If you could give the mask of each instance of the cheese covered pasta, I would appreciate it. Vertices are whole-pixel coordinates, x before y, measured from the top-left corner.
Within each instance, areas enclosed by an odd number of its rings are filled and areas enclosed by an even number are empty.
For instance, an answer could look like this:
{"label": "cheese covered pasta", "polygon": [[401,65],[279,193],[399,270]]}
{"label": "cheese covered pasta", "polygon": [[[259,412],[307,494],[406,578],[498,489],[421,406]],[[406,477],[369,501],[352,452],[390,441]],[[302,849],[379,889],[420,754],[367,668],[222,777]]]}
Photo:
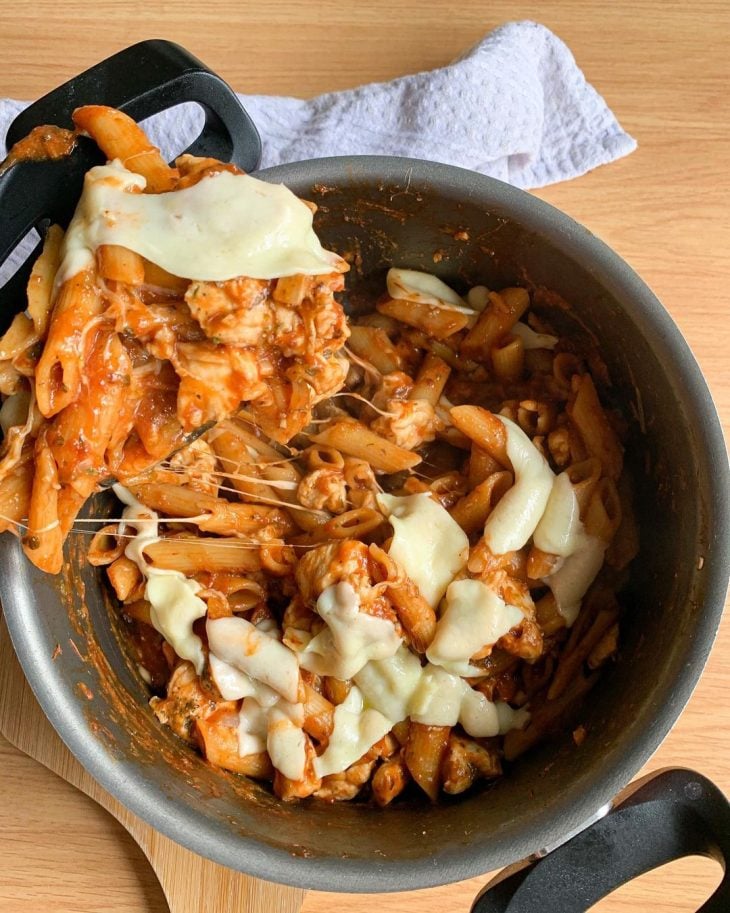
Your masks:
{"label": "cheese covered pasta", "polygon": [[29,285],[28,306],[0,340],[0,423],[0,528],[21,535],[26,555],[45,571],[60,570],[63,544],[86,497],[112,481],[123,512],[92,536],[88,561],[105,568],[156,717],[218,767],[269,782],[280,799],[373,800],[383,807],[408,790],[421,790],[431,799],[463,792],[560,727],[617,650],[619,607],[615,594],[638,547],[618,413],[607,407],[608,376],[597,352],[553,331],[537,290],[476,286],[463,296],[435,275],[391,267],[370,313],[349,321],[335,296],[344,286],[345,261],[322,248],[312,228],[312,208],[282,187],[266,184],[216,161],[183,156],[170,168],[135,124],[119,112],[94,106],[75,112],[77,128],[93,136],[111,161],[91,171],[69,230],[51,229]]}

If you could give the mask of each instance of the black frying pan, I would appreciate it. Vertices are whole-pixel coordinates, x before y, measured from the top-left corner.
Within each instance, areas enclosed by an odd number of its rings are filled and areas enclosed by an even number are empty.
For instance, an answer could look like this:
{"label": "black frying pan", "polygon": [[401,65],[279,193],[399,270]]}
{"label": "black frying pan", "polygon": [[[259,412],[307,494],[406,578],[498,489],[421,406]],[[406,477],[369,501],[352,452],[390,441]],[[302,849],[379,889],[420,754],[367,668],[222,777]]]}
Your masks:
{"label": "black frying pan", "polygon": [[[366,156],[315,160],[269,169],[258,176],[283,183],[320,205],[316,226],[323,243],[341,253],[356,251],[360,266],[350,274],[352,299],[382,284],[382,273],[390,263],[435,271],[458,284],[507,285],[519,280],[553,289],[568,303],[587,331],[597,334],[628,414],[638,415],[629,449],[641,479],[638,494],[643,546],[627,593],[620,658],[588,696],[582,718],[588,736],[578,749],[568,732],[519,759],[493,787],[431,807],[411,800],[380,811],[359,804],[280,803],[262,786],[211,768],[160,727],[147,706],[144,684],[124,652],[96,570],[85,564],[83,537],[70,537],[65,570],[51,579],[25,561],[18,543],[9,534],[0,538],[0,589],[8,627],[24,671],[44,710],[68,746],[106,789],[155,827],[196,852],[255,876],[321,890],[352,891],[404,890],[459,880],[533,856],[503,872],[473,904],[477,913],[583,911],[619,884],[673,858],[699,853],[725,862],[730,855],[730,809],[722,793],[698,773],[680,769],[661,772],[588,827],[654,751],[683,708],[701,672],[721,617],[728,573],[728,465],[719,423],[702,375],[680,334],[652,293],[620,258],[569,218],[519,190],[465,170],[415,160]],[[42,123],[71,126],[71,110],[85,103],[111,104],[139,120],[185,100],[205,108],[205,127],[188,151],[234,161],[250,172],[258,164],[261,141],[231,90],[187,52],[167,42],[150,40],[125,50],[59,88],[22,113],[9,128],[8,146]],[[0,178],[0,265],[30,228],[70,220],[85,171],[101,157],[91,143],[84,141],[67,161],[18,164]],[[0,327],[23,307],[27,270],[22,269],[0,292]],[[730,911],[730,878],[727,874],[702,911]],[[455,227],[469,232],[469,243],[455,239]]]}

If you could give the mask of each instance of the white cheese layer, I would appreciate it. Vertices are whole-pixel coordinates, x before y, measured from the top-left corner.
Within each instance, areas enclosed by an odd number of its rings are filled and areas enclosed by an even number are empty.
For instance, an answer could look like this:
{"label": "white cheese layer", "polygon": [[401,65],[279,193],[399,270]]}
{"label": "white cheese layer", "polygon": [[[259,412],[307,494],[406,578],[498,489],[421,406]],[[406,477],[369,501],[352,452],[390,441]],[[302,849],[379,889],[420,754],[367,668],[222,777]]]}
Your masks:
{"label": "white cheese layer", "polygon": [[212,652],[209,652],[208,658],[211,676],[221,695],[226,700],[237,700],[248,697],[254,697],[261,706],[272,706],[279,700],[279,696],[273,689],[262,683],[254,680],[249,675],[232,665],[223,661]]}
{"label": "white cheese layer", "polygon": [[[239,753],[242,757],[267,751],[275,768],[293,781],[304,777],[306,750],[303,704],[298,703],[299,669],[296,655],[276,639],[278,629],[267,620],[256,626],[238,617],[208,619],[206,626],[209,644],[209,662],[211,675],[224,700],[242,700],[237,735]],[[193,662],[198,674],[202,673],[205,661],[202,643],[192,630],[192,622],[206,614],[207,606],[196,594],[200,589],[199,584],[176,571],[155,569],[146,563],[144,548],[158,539],[158,515],[143,505],[123,486],[115,485],[115,493],[126,505],[123,515],[125,525],[135,529],[136,534],[126,547],[125,554],[137,564],[146,579],[145,598],[151,603],[150,615],[153,625],[173,647],[178,655]]]}
{"label": "white cheese layer", "polygon": [[294,781],[301,780],[304,776],[306,760],[306,741],[301,722],[291,718],[290,714],[277,705],[269,711],[267,719],[267,734],[266,747],[274,767],[285,776]]}
{"label": "white cheese layer", "polygon": [[535,331],[528,325],[518,321],[513,326],[511,330],[511,334],[521,339],[525,350],[538,348],[552,349],[557,345],[558,338],[549,334],[542,334]]}
{"label": "white cheese layer", "polygon": [[314,769],[317,776],[322,777],[343,771],[361,758],[370,748],[387,734],[393,726],[393,722],[378,711],[371,708],[363,709],[362,697],[357,687],[352,687],[345,701],[336,707],[334,713],[334,727],[329,739],[328,745],[323,754],[314,760]]}
{"label": "white cheese layer", "polygon": [[176,276],[193,279],[219,281],[241,276],[269,279],[303,273],[308,275],[325,274],[341,269],[342,259],[323,249],[313,229],[311,210],[283,185],[272,184],[244,175],[220,172],[182,190],[157,194],[143,194],[146,179],[127,170],[117,159],[107,165],[94,167],[87,172],[81,197],[63,242],[61,264],[56,280],[57,285],[93,264],[95,251],[102,244],[118,244],[140,254]]}
{"label": "white cheese layer", "polygon": [[246,697],[243,701],[239,712],[238,739],[238,752],[241,757],[260,753],[266,750],[266,744],[268,729],[268,708],[263,707],[252,697]]}
{"label": "white cheese layer", "polygon": [[438,726],[455,726],[459,720],[464,692],[464,686],[469,687],[460,677],[452,675],[438,666],[428,664],[422,671],[416,688],[409,701],[409,715],[414,722]]}
{"label": "white cheese layer", "polygon": [[387,272],[386,283],[389,295],[395,299],[402,299],[438,307],[444,307],[471,315],[475,314],[473,309],[467,306],[463,298],[436,276],[425,272],[398,268],[392,268]]}
{"label": "white cheese layer", "polygon": [[[227,632],[219,627],[214,630],[215,642],[210,643],[209,663],[212,677],[225,700],[243,699],[239,713],[238,750],[241,757],[267,751],[274,767],[292,780],[300,780],[304,775],[306,760],[306,739],[303,731],[304,709],[303,704],[289,702],[270,686],[220,658],[212,649],[221,649],[220,639],[225,638]],[[242,644],[233,637],[222,652],[235,650]],[[267,653],[267,659],[271,661],[272,678],[277,676],[276,658]],[[257,626],[262,636],[276,643],[283,650],[288,650],[267,633]],[[246,664],[248,660],[239,658],[238,666]],[[251,639],[246,638],[247,650],[251,645]]]}
{"label": "white cheese layer", "polygon": [[144,553],[145,547],[159,540],[159,518],[156,513],[143,505],[123,486],[116,484],[113,488],[116,495],[126,506],[123,512],[123,528],[131,528],[136,532],[125,547],[125,556],[136,563],[146,582],[144,597],[150,604],[150,617],[153,625],[180,657],[190,660],[199,675],[203,670],[205,659],[201,640],[193,631],[193,622],[205,615],[207,608],[204,602],[196,595],[201,588],[196,581],[187,579],[181,572],[154,568],[147,563]]}
{"label": "white cheese layer", "polygon": [[428,603],[435,608],[443,596],[449,584],[466,565],[469,547],[468,537],[446,510],[426,492],[404,497],[381,494],[377,496],[378,504],[388,517],[395,532],[388,553],[404,570],[417,586]]}
{"label": "white cheese layer", "polygon": [[430,662],[436,665],[449,667],[450,663],[466,662],[481,648],[493,644],[523,620],[523,614],[517,607],[507,604],[480,580],[464,579],[450,583],[446,595],[446,606],[437,624],[434,638],[426,653]]}
{"label": "white cheese layer", "polygon": [[460,677],[430,663],[422,668],[418,658],[403,646],[394,657],[369,664],[354,679],[363,696],[366,707],[377,710],[391,720],[392,725],[408,717],[427,725],[454,725],[459,721],[468,734],[475,736],[491,736],[505,733],[510,729],[524,725],[530,714],[523,710],[515,711],[506,704],[490,702]]}
{"label": "white cheese layer", "polygon": [[596,537],[582,534],[578,547],[563,563],[561,567],[543,581],[551,590],[556,601],[558,609],[565,619],[568,627],[572,626],[576,619],[580,610],[582,599],[602,567],[607,544]]}
{"label": "white cheese layer", "polygon": [[556,601],[558,609],[565,619],[568,627],[572,626],[578,616],[583,598],[603,565],[607,544],[595,537],[587,535],[580,519],[580,510],[577,498],[568,474],[564,472],[556,477],[546,508],[533,537],[534,544],[544,552],[560,556],[562,560],[551,574],[542,581],[550,587]]}
{"label": "white cheese layer", "polygon": [[431,663],[422,668],[418,658],[403,645],[394,656],[367,664],[355,677],[356,687],[352,687],[346,700],[335,709],[333,730],[326,750],[314,763],[315,774],[322,776],[342,772],[358,760],[398,722],[408,717],[427,725],[451,726],[461,723],[467,733],[476,737],[498,735],[512,728],[524,726],[530,714],[523,710],[515,711],[506,704],[490,702],[462,679]]}
{"label": "white cheese layer", "polygon": [[485,542],[493,554],[498,555],[522,548],[533,534],[546,508],[555,477],[547,462],[524,432],[515,423],[503,416],[496,415],[505,427],[507,434],[506,451],[514,472],[515,482],[501,499],[489,516],[484,527]]}
{"label": "white cheese layer", "polygon": [[145,597],[150,603],[150,618],[154,627],[173,647],[179,657],[192,661],[199,675],[202,670],[204,660],[200,638],[193,633],[192,626],[194,621],[204,616],[207,611],[206,603],[195,594],[196,582],[182,577],[167,575],[153,575],[148,578],[145,590]]}
{"label": "white cheese layer", "polygon": [[239,713],[238,736],[238,753],[242,757],[267,751],[274,767],[291,780],[299,780],[303,778],[306,764],[306,739],[302,728],[304,719],[303,704],[290,704],[274,695],[275,701],[260,703],[257,695],[244,697]]}
{"label": "white cheese layer", "polygon": [[563,472],[555,478],[545,510],[535,531],[533,539],[535,545],[544,552],[566,558],[577,549],[582,533],[582,524],[580,520],[580,510],[573,486],[567,473]]}
{"label": "white cheese layer", "polygon": [[326,588],[317,600],[317,612],[327,625],[319,634],[306,642],[306,634],[302,638],[304,645],[298,659],[302,667],[318,675],[330,675],[343,680],[350,679],[371,660],[392,656],[399,648],[401,640],[391,621],[361,612],[358,597],[350,583],[344,581]]}
{"label": "white cheese layer", "polygon": [[409,714],[410,701],[418,686],[422,675],[422,669],[419,657],[403,645],[393,656],[385,660],[370,662],[355,676],[355,681],[368,704],[377,709],[385,716],[394,721],[405,720]]}
{"label": "white cheese layer", "polygon": [[220,659],[266,685],[290,703],[296,703],[298,699],[299,668],[296,655],[282,643],[258,629],[245,619],[233,616],[207,620],[206,627],[210,651]]}

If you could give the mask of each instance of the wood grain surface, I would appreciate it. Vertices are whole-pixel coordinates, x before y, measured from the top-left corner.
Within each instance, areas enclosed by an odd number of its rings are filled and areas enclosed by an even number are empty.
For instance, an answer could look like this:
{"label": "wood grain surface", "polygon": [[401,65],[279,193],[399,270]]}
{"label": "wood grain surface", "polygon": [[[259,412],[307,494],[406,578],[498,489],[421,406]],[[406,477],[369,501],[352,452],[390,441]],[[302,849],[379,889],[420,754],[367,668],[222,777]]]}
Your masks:
{"label": "wood grain surface", "polygon": [[[500,22],[531,17],[549,26],[566,41],[587,75],[639,143],[638,152],[620,162],[537,194],[577,218],[625,257],[657,293],[685,335],[706,376],[726,426],[730,410],[728,291],[730,287],[730,98],[727,89],[730,65],[725,43],[730,27],[730,5],[725,0],[693,2],[582,2],[575,0],[536,3],[462,2],[455,6],[432,0],[319,0],[313,3],[271,0],[248,4],[226,0],[202,6],[129,0],[123,3],[37,0],[33,3],[0,6],[0,96],[32,99],[112,52],[143,38],[164,37],[181,42],[241,91],[307,96],[445,64]],[[126,831],[93,801],[0,738],[0,846],[3,860],[0,903],[2,913],[97,913],[161,913],[168,910],[164,895],[142,854]],[[730,792],[730,710],[726,709],[730,678],[730,626],[725,622],[703,677],[684,714],[645,770],[676,764],[695,767]],[[599,913],[626,913],[651,907],[653,913],[693,911],[719,881],[719,867],[694,857],[644,877],[596,905]],[[303,913],[370,913],[374,908],[385,913],[465,913],[485,878],[411,894],[361,896],[309,893],[304,900]],[[231,893],[214,906],[210,897],[196,909],[257,912],[252,899]],[[180,890],[197,891],[202,875],[184,864],[175,869]],[[59,754],[65,777],[76,762]],[[17,675],[6,660],[0,672]],[[268,908],[289,913],[284,904]]]}

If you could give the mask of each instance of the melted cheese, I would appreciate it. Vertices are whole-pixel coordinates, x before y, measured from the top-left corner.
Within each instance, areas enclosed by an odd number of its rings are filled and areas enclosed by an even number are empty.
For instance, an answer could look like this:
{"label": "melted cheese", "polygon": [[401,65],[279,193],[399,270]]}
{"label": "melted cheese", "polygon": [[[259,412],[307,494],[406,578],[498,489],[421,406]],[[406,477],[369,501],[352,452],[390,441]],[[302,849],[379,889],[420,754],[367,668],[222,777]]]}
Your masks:
{"label": "melted cheese", "polygon": [[468,734],[478,737],[502,734],[513,728],[523,726],[530,715],[524,710],[515,711],[506,704],[490,702],[460,677],[430,663],[421,668],[419,659],[403,646],[393,658],[369,664],[355,677],[355,681],[364,698],[365,706],[378,711],[391,720],[393,725],[409,716],[426,725],[454,725],[459,721]]}
{"label": "melted cheese", "polygon": [[[300,703],[289,703],[270,688],[229,666],[210,652],[209,657],[212,674],[224,698],[232,700],[243,697],[239,714],[238,737],[238,754],[243,757],[267,751],[275,768],[289,778],[296,780],[303,778],[306,759],[306,739],[302,728],[304,721],[304,706]],[[226,695],[221,688],[222,683],[224,687],[231,686]]]}
{"label": "melted cheese", "polygon": [[512,729],[522,729],[530,719],[530,713],[524,708],[514,709],[504,702],[491,702],[481,693],[470,687],[466,686],[463,696],[459,720],[465,731],[476,738],[485,737],[492,737],[498,734],[504,734]]}
{"label": "melted cheese", "polygon": [[561,473],[555,480],[546,508],[534,534],[533,543],[545,552],[559,556],[563,559],[552,573],[542,581],[550,587],[559,609],[569,628],[574,623],[580,610],[582,599],[603,565],[606,544],[597,538],[586,534],[580,518],[580,510],[576,495],[567,473]]}
{"label": "melted cheese", "polygon": [[391,621],[361,612],[356,592],[348,582],[344,581],[326,588],[317,600],[317,612],[326,624],[325,629],[307,641],[305,632],[300,632],[303,650],[300,654],[300,662],[303,668],[320,675],[330,675],[343,680],[350,679],[370,661],[392,656],[399,648],[401,640]]}
{"label": "melted cheese", "polygon": [[418,303],[455,310],[471,315],[475,313],[457,293],[436,276],[428,273],[412,270],[396,268],[391,268],[387,274],[386,281],[388,292],[391,298],[408,300]]}
{"label": "melted cheese", "polygon": [[299,668],[296,655],[276,639],[260,631],[245,619],[237,617],[208,619],[206,626],[210,651],[223,661],[270,687],[290,703],[296,703],[298,698]]}
{"label": "melted cheese", "polygon": [[306,757],[306,739],[300,723],[292,719],[286,711],[278,706],[274,706],[269,712],[267,718],[267,734],[266,747],[274,767],[289,779],[297,781],[302,779],[305,771]]}
{"label": "melted cheese", "polygon": [[513,326],[511,330],[511,334],[521,339],[523,344],[524,349],[553,349],[556,345],[558,341],[557,337],[547,334],[541,334],[536,332],[528,325],[518,321]]}
{"label": "melted cheese", "polygon": [[409,715],[415,722],[438,726],[455,726],[459,720],[464,692],[464,686],[469,687],[460,677],[451,674],[438,666],[428,664],[422,671],[418,684],[409,701]]}
{"label": "melted cheese", "polygon": [[[225,701],[242,699],[237,734],[239,755],[244,756],[268,751],[273,765],[287,777],[296,780],[303,778],[306,759],[306,739],[303,731],[304,707],[298,702],[299,668],[295,654],[276,639],[278,628],[267,619],[257,627],[239,617],[208,619],[206,627],[209,644],[209,664],[212,678]],[[153,625],[173,647],[178,655],[193,662],[199,676],[203,671],[205,659],[201,640],[192,632],[192,622],[206,614],[207,606],[196,594],[200,589],[199,584],[176,571],[155,569],[146,563],[144,549],[159,538],[159,519],[157,514],[144,506],[124,486],[114,485],[115,494],[127,505],[123,513],[124,523],[136,532],[125,549],[126,556],[135,561],[146,579],[145,597],[151,604],[150,614]]]}
{"label": "melted cheese", "polygon": [[462,529],[443,507],[426,493],[402,497],[381,494],[377,496],[379,506],[386,514],[395,532],[388,553],[415,583],[428,603],[435,608],[443,596],[449,584],[466,565],[469,546],[468,538]]}
{"label": "melted cheese", "polygon": [[196,594],[202,589],[196,581],[187,579],[181,572],[154,568],[147,563],[144,554],[145,547],[159,540],[159,518],[156,513],[143,505],[125,488],[118,484],[113,486],[115,494],[126,506],[123,512],[123,528],[131,527],[136,532],[125,548],[125,556],[136,563],[146,582],[144,597],[150,604],[150,618],[154,627],[173,648],[179,656],[192,662],[199,675],[203,670],[205,659],[201,640],[193,631],[193,622],[204,616],[207,610],[206,604]]}
{"label": "melted cheese", "polygon": [[385,660],[369,662],[355,677],[355,681],[369,705],[378,709],[383,715],[396,722],[406,719],[409,713],[409,703],[421,679],[422,669],[419,657],[413,653],[405,646],[401,646],[393,656]]}
{"label": "melted cheese", "polygon": [[213,652],[209,652],[208,658],[211,676],[221,695],[226,700],[237,700],[248,697],[255,697],[258,703],[263,706],[271,706],[279,699],[279,695],[272,689],[260,682],[256,681],[244,672],[220,659]]}
{"label": "melted cheese", "polygon": [[583,534],[577,548],[564,562],[560,568],[542,581],[549,586],[555,598],[559,610],[565,619],[568,627],[572,626],[578,615],[583,597],[603,565],[606,543],[596,537]]}
{"label": "melted cheese", "polygon": [[360,759],[372,746],[386,735],[393,726],[393,722],[377,710],[370,708],[364,709],[361,695],[357,687],[352,687],[345,701],[336,707],[334,713],[334,727],[329,739],[328,745],[323,754],[314,760],[314,769],[317,776],[321,777],[341,772]]}
{"label": "melted cheese", "polygon": [[[159,517],[154,511],[146,507],[134,497],[130,491],[120,484],[114,484],[113,490],[118,499],[126,505],[122,515],[124,521],[120,527],[120,533],[125,534],[127,526],[134,529],[135,534],[129,541],[125,549],[125,556],[135,563],[146,579],[150,574],[165,573],[149,566],[144,556],[144,550],[148,545],[159,541]],[[178,573],[171,570],[172,574]]]}
{"label": "melted cheese", "polygon": [[521,429],[509,419],[498,415],[498,419],[504,424],[507,434],[507,455],[514,471],[515,483],[502,498],[487,519],[484,529],[485,542],[494,555],[498,555],[522,548],[532,535],[541,519],[547,505],[555,477],[544,458]]}
{"label": "melted cheese", "polygon": [[252,754],[258,754],[266,750],[266,745],[268,729],[268,711],[264,708],[252,697],[247,697],[243,700],[239,714],[239,723],[237,732],[238,740],[238,753],[242,758]]}
{"label": "melted cheese", "polygon": [[567,473],[563,472],[556,477],[544,513],[534,533],[533,541],[536,546],[544,552],[566,558],[572,554],[578,546],[582,535],[582,525],[580,519],[580,510],[573,486]]}
{"label": "melted cheese", "polygon": [[191,661],[200,675],[204,665],[204,656],[200,638],[193,633],[193,622],[206,614],[207,608],[206,603],[196,595],[194,588],[197,584],[184,578],[170,575],[154,575],[148,579],[145,590],[145,597],[150,603],[150,618],[154,627],[173,647],[178,656]]}
{"label": "melted cheese", "polygon": [[508,605],[481,581],[468,579],[451,582],[446,594],[446,606],[437,624],[435,635],[426,655],[430,662],[448,668],[450,663],[467,662],[477,651],[488,645],[492,645],[524,618],[523,614],[516,606]]}
{"label": "melted cheese", "polygon": [[61,264],[56,280],[57,285],[93,264],[96,249],[103,244],[118,244],[140,254],[178,277],[219,282],[239,276],[269,279],[302,273],[309,275],[326,274],[343,268],[340,257],[323,249],[313,229],[311,210],[283,185],[271,184],[246,175],[219,172],[185,189],[159,194],[143,194],[146,179],[129,171],[117,160],[107,165],[92,168],[86,173],[83,192],[63,242]]}

